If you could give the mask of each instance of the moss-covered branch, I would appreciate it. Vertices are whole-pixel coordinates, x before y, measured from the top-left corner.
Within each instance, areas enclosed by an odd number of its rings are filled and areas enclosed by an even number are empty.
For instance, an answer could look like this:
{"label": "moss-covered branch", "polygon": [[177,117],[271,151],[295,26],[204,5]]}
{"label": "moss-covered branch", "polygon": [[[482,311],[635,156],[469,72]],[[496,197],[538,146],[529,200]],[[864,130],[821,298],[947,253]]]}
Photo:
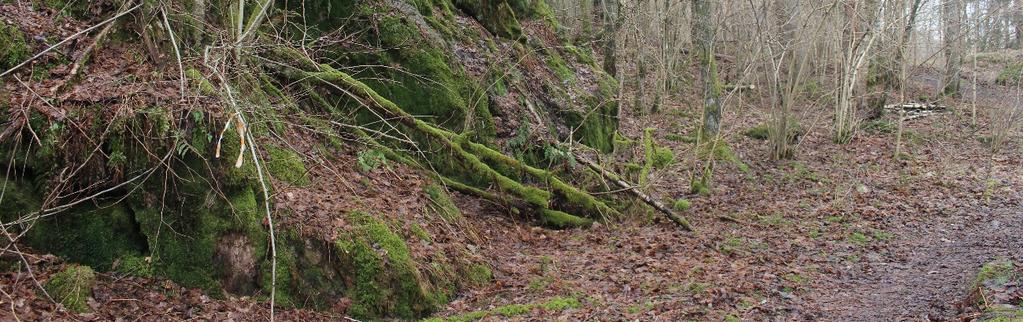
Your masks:
{"label": "moss-covered branch", "polygon": [[[527,207],[547,223],[559,227],[582,226],[592,222],[564,211],[582,211],[588,217],[603,217],[617,215],[618,212],[590,194],[567,183],[547,171],[531,167],[488,147],[471,141],[467,138],[416,118],[363,83],[344,72],[314,62],[300,53],[289,49],[277,48],[271,54],[276,61],[294,62],[295,66],[276,63],[271,66],[280,75],[291,80],[347,95],[366,108],[396,123],[420,141],[438,144],[454,158],[450,164],[425,160],[435,167],[463,167],[458,170],[471,172],[476,180],[481,181],[483,186],[491,186],[511,196],[489,193],[472,185],[449,178],[443,180],[461,191],[478,195],[487,199],[513,207]],[[498,170],[505,168],[525,173],[548,185],[543,188],[531,186],[512,178],[512,175]],[[556,204],[559,210],[551,209]],[[319,104],[329,104],[322,100]]]}

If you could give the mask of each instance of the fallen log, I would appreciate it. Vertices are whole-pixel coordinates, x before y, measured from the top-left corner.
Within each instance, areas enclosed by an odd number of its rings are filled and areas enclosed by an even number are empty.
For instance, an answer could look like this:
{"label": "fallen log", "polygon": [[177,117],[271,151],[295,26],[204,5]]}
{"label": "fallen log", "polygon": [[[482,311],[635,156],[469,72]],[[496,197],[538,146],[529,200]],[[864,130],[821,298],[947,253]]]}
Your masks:
{"label": "fallen log", "polygon": [[636,188],[636,186],[625,181],[615,174],[601,167],[596,163],[579,154],[572,152],[575,159],[597,172],[616,185],[632,194],[636,197],[665,215],[669,219],[683,228],[688,231],[695,232],[695,230],[685,217],[680,216],[663,204]]}

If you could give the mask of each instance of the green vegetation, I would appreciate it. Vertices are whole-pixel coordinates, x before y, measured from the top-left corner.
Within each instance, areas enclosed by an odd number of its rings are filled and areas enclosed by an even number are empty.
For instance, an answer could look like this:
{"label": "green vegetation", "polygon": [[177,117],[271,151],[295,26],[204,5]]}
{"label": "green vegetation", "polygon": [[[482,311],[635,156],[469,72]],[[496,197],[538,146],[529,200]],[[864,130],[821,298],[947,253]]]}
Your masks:
{"label": "green vegetation", "polygon": [[691,204],[689,200],[688,199],[680,198],[675,201],[673,205],[673,209],[676,211],[686,211],[690,209],[691,208]]}
{"label": "green vegetation", "polygon": [[887,120],[881,119],[876,119],[863,123],[861,126],[862,129],[870,133],[879,133],[888,134],[895,133],[898,129],[898,124],[892,122]]}
{"label": "green vegetation", "polygon": [[9,25],[3,21],[0,21],[0,72],[4,71],[15,66],[29,57],[29,49],[24,38],[24,34],[15,26]]}
{"label": "green vegetation", "polygon": [[488,310],[472,312],[456,316],[440,318],[431,318],[423,320],[423,322],[462,322],[475,321],[490,317],[497,317],[510,318],[532,312],[533,310],[540,309],[547,311],[561,311],[569,309],[579,308],[583,305],[577,298],[571,297],[555,297],[545,302],[526,304],[512,304],[501,306]]}
{"label": "green vegetation", "polygon": [[357,163],[361,171],[368,172],[376,169],[382,166],[388,165],[388,160],[384,152],[378,149],[368,149],[359,153],[357,157]]}
{"label": "green vegetation", "polygon": [[422,278],[414,263],[404,239],[392,231],[385,222],[381,221],[366,213],[354,212],[348,215],[349,219],[359,227],[350,235],[339,239],[334,243],[340,254],[347,254],[348,260],[353,270],[353,283],[346,295],[354,301],[348,313],[361,318],[377,318],[387,316],[395,316],[408,319],[427,314],[435,310],[438,304],[436,294],[422,282]]}
{"label": "green vegetation", "polygon": [[[310,184],[307,171],[301,157],[292,150],[271,145],[265,146],[268,157],[266,163],[266,167],[271,176],[288,183],[297,186],[305,186]],[[360,154],[360,165],[363,165],[362,159]],[[372,162],[378,161],[374,159]]]}
{"label": "green vegetation", "polygon": [[430,203],[428,206],[431,209],[437,214],[444,218],[449,220],[461,217],[462,215],[459,209],[442,186],[434,184],[425,186],[424,190]]}
{"label": "green vegetation", "polygon": [[1023,62],[1018,62],[1009,65],[1000,72],[996,79],[996,83],[1002,85],[1014,85],[1020,82],[1020,81],[1023,76]]}
{"label": "green vegetation", "polygon": [[1011,281],[1022,278],[1017,274],[1015,265],[1008,259],[1003,258],[989,262],[982,266],[973,282],[973,288],[985,286],[985,284],[1002,285]]}
{"label": "green vegetation", "polygon": [[759,140],[767,140],[769,137],[769,128],[767,124],[763,124],[756,126],[747,130],[743,134],[748,137]]}
{"label": "green vegetation", "polygon": [[870,237],[869,237],[864,234],[860,232],[854,232],[849,236],[848,241],[851,243],[858,246],[863,246],[867,245],[871,240]]}
{"label": "green vegetation", "polygon": [[478,286],[483,286],[489,284],[493,279],[493,274],[489,266],[485,264],[474,264],[469,266],[466,273],[466,277],[468,281],[471,285]]}
{"label": "green vegetation", "polygon": [[138,256],[133,256],[129,255],[121,258],[115,268],[120,273],[128,276],[147,277],[153,277],[153,269],[149,259]]}
{"label": "green vegetation", "polygon": [[653,163],[653,168],[661,169],[667,167],[675,162],[675,154],[671,149],[662,147],[657,147],[654,149],[654,153],[652,157]]}
{"label": "green vegetation", "polygon": [[81,313],[88,311],[87,299],[92,296],[92,288],[95,282],[96,276],[92,269],[87,266],[70,264],[64,270],[51,276],[46,282],[44,286],[46,290],[50,295],[67,309],[74,312]]}

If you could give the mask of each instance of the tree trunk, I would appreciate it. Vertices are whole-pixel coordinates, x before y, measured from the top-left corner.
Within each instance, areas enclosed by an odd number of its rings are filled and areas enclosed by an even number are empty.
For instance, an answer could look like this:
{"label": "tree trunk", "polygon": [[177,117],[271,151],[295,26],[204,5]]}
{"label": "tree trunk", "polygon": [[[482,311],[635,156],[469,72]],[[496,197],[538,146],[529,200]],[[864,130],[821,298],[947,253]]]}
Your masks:
{"label": "tree trunk", "polygon": [[715,34],[715,28],[712,18],[714,0],[693,0],[692,5],[694,16],[693,38],[695,43],[697,58],[700,64],[700,74],[703,90],[703,125],[701,133],[703,138],[711,138],[717,135],[720,127],[720,94],[721,90],[718,83],[716,62],[714,54]]}
{"label": "tree trunk", "polygon": [[961,34],[964,8],[962,0],[943,0],[941,8],[942,18],[944,29],[944,49],[946,60],[946,68],[942,93],[954,97],[958,97],[960,93],[960,84],[962,61],[962,39]]}

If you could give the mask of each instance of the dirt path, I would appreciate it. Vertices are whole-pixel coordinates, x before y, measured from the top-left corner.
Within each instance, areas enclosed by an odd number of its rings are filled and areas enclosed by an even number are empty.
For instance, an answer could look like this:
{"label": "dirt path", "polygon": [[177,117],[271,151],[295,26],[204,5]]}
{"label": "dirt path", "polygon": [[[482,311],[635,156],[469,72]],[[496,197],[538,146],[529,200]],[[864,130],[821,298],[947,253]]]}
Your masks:
{"label": "dirt path", "polygon": [[1023,240],[1019,237],[1023,232],[1023,209],[1018,203],[995,209],[982,208],[970,213],[965,212],[919,224],[907,224],[901,228],[886,258],[843,270],[840,279],[831,287],[823,289],[817,301],[820,320],[841,321],[950,320],[957,314],[955,299],[967,298],[967,287],[981,265],[999,257],[1008,257],[1018,261],[1023,258]]}

